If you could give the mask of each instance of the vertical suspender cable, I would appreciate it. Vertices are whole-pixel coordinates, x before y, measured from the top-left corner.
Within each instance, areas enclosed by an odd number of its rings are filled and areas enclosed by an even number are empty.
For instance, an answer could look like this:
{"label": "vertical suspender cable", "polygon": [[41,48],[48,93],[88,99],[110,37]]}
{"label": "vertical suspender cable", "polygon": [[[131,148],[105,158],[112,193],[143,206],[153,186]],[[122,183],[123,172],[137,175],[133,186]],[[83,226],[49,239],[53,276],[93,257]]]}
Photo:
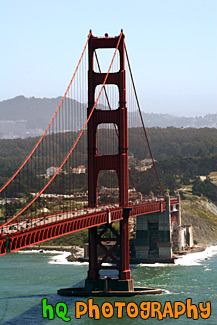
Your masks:
{"label": "vertical suspender cable", "polygon": [[143,119],[141,111],[137,94],[134,81],[133,78],[132,72],[131,68],[127,51],[126,46],[125,47],[126,56],[127,60],[129,69],[132,82],[135,95],[137,104],[139,110],[139,114],[141,119],[142,124],[145,135],[145,136],[151,157],[155,171],[158,181],[159,184],[161,189],[162,194],[164,197],[165,199],[165,196],[163,188],[158,174],[154,158],[153,157],[150,145],[147,134]]}
{"label": "vertical suspender cable", "polygon": [[58,169],[55,173],[50,179],[43,189],[32,199],[32,201],[16,215],[9,221],[0,227],[0,229],[8,224],[16,218],[17,218],[33,204],[43,192],[47,189],[51,182],[52,182],[62,169],[68,159],[74,150],[82,135],[94,111],[97,103],[101,95],[103,89],[105,85],[112,66],[118,48],[120,43],[120,41],[123,35],[123,32],[121,31],[117,44],[113,57],[101,88],[98,96],[94,104],[86,121],[73,146],[67,155]]}
{"label": "vertical suspender cable", "polygon": [[0,190],[0,194],[8,185],[16,176],[18,174],[28,161],[35,151],[45,136],[47,132],[54,120],[62,105],[63,101],[64,101],[66,96],[73,81],[79,67],[84,54],[91,35],[91,32],[90,32],[82,53],[79,61],[72,78],[66,91],[55,113],[49,124],[41,137],[29,155],[20,167],[15,173],[8,181]]}

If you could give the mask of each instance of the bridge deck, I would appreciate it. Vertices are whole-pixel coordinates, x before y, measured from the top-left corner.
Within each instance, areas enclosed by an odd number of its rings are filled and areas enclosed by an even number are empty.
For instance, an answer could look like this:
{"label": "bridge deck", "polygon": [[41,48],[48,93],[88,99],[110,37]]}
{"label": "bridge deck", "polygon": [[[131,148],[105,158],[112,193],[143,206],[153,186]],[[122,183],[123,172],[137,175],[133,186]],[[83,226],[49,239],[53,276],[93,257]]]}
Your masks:
{"label": "bridge deck", "polygon": [[[72,211],[66,213],[50,215],[45,217],[38,217],[33,219],[29,225],[27,220],[14,224],[8,226],[7,230],[1,231],[0,240],[0,255],[4,255],[42,242],[68,234],[93,227],[117,221],[123,219],[123,207],[118,207],[108,208],[104,207],[102,208],[81,210],[76,212]],[[158,212],[162,212],[166,210],[166,201],[160,200],[158,201],[144,202],[128,205],[132,209],[130,212],[130,217]],[[173,198],[170,202],[171,206],[178,204],[178,200]],[[4,231],[8,231],[5,235]]]}

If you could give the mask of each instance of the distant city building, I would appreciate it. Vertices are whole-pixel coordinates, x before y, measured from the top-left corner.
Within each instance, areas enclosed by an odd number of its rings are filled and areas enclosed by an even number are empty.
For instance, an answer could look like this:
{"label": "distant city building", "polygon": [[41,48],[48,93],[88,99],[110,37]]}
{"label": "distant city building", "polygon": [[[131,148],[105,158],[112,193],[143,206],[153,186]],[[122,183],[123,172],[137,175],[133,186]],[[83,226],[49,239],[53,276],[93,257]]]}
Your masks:
{"label": "distant city building", "polygon": [[86,172],[86,167],[83,165],[81,165],[76,168],[72,168],[72,173],[75,174],[82,174]]}
{"label": "distant city building", "polygon": [[98,192],[99,195],[109,195],[113,197],[118,197],[119,193],[119,188],[108,188],[104,186],[101,186],[101,187]]}
{"label": "distant city building", "polygon": [[145,171],[151,168],[152,168],[152,163],[151,165],[143,166],[139,166],[135,167],[135,169],[141,172]]}
{"label": "distant city building", "polygon": [[143,160],[141,160],[141,165],[144,166],[152,165],[153,162],[151,158],[147,158]]}
{"label": "distant city building", "polygon": [[39,128],[34,128],[36,129],[27,129],[24,137],[26,138],[29,137],[34,137],[41,136],[43,134],[43,130]]}
{"label": "distant city building", "polygon": [[52,166],[46,169],[46,176],[48,177],[52,176],[57,172],[58,168],[53,166]]}
{"label": "distant city building", "polygon": [[0,139],[8,139],[23,138],[40,136],[43,134],[43,130],[38,128],[32,129],[28,129],[27,126],[27,120],[14,120],[16,121],[8,120],[0,120]]}
{"label": "distant city building", "polygon": [[[102,185],[98,192],[98,195],[105,195],[109,196],[108,195],[112,197],[118,197],[119,193],[119,188],[110,188],[103,186]],[[128,189],[129,198],[131,199],[136,198],[138,198],[138,194],[141,197],[142,195],[139,191],[139,193],[136,192],[135,188],[131,189]]]}
{"label": "distant city building", "polygon": [[[135,167],[135,169],[141,172],[145,171],[151,168],[152,168],[153,164],[153,163],[152,159],[148,158],[141,160],[138,166]],[[154,161],[156,161],[155,159]]]}
{"label": "distant city building", "polygon": [[23,138],[25,137],[25,135],[27,127],[27,121],[25,120],[11,121],[13,120],[0,120],[0,138],[3,139]]}

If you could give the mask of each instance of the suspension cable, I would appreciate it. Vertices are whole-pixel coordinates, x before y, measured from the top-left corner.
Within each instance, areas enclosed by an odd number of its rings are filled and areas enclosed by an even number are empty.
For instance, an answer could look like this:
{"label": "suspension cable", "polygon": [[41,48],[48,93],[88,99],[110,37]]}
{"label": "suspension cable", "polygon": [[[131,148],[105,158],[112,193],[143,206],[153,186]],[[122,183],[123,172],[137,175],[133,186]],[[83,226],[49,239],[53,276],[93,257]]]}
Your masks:
{"label": "suspension cable", "polygon": [[143,119],[139,102],[137,94],[133,77],[131,68],[127,51],[126,46],[125,47],[126,56],[130,73],[132,83],[136,100],[138,107],[141,120],[147,143],[149,151],[153,164],[154,168],[157,178],[159,184],[161,189],[162,194],[164,197],[165,199],[165,194],[158,174],[155,162],[151,149],[146,130]]}
{"label": "suspension cable", "polygon": [[91,35],[91,32],[90,32],[82,53],[77,66],[74,73],[72,78],[64,95],[55,113],[46,129],[36,145],[35,146],[29,155],[20,167],[15,173],[8,181],[0,190],[0,193],[6,188],[17,175],[25,165],[31,157],[43,139],[47,133],[55,118],[62,105],[63,101],[64,101],[72,83],[74,79],[76,74],[79,67],[84,54]]}
{"label": "suspension cable", "polygon": [[[98,96],[88,117],[82,129],[73,146],[69,152],[60,166],[52,177],[49,181],[44,187],[30,203],[25,207],[16,215],[3,225],[0,226],[0,229],[12,222],[12,221],[18,217],[32,205],[47,188],[50,184],[55,178],[62,168],[72,153],[81,137],[92,115],[94,111],[101,94],[106,82],[116,54],[118,48],[120,43],[120,41],[123,35],[123,31],[121,31],[117,44],[113,57],[101,88]],[[90,33],[89,35],[88,39],[89,41]]]}

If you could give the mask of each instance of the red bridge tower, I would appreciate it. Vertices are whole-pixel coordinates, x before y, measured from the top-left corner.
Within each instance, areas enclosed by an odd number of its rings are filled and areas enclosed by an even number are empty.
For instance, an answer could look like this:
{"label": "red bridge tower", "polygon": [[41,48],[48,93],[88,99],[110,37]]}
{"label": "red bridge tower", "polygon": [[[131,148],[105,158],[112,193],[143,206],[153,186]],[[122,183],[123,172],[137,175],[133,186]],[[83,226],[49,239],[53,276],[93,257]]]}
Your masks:
{"label": "red bridge tower", "polygon": [[[119,107],[114,110],[109,110],[95,109],[91,118],[88,124],[88,198],[90,207],[97,207],[97,193],[98,175],[101,170],[115,170],[118,176],[119,190],[119,203],[123,210],[124,218],[120,222],[120,235],[115,231],[110,224],[106,225],[106,229],[110,228],[112,232],[116,234],[116,246],[120,244],[120,258],[119,262],[112,254],[113,250],[107,250],[104,246],[105,255],[104,260],[108,257],[114,261],[119,272],[119,280],[125,280],[125,285],[121,282],[123,287],[129,291],[133,290],[133,281],[131,277],[131,273],[129,267],[129,243],[128,202],[128,139],[127,118],[126,95],[126,82],[125,59],[125,41],[123,34],[119,44],[120,71],[109,74],[107,79],[106,84],[113,84],[117,86],[119,91]],[[88,83],[88,115],[91,111],[95,101],[95,90],[97,85],[103,84],[106,74],[104,73],[98,73],[94,71],[94,50],[101,49],[116,48],[119,37],[112,37],[99,38],[91,35],[89,42],[89,60]],[[117,155],[99,155],[97,151],[97,126],[102,123],[109,123],[116,124],[118,128],[118,136],[119,148]],[[89,269],[87,283],[95,285],[99,278],[99,270],[104,268],[98,260],[97,251],[98,244],[102,247],[101,233],[98,235],[97,227],[89,228]]]}

